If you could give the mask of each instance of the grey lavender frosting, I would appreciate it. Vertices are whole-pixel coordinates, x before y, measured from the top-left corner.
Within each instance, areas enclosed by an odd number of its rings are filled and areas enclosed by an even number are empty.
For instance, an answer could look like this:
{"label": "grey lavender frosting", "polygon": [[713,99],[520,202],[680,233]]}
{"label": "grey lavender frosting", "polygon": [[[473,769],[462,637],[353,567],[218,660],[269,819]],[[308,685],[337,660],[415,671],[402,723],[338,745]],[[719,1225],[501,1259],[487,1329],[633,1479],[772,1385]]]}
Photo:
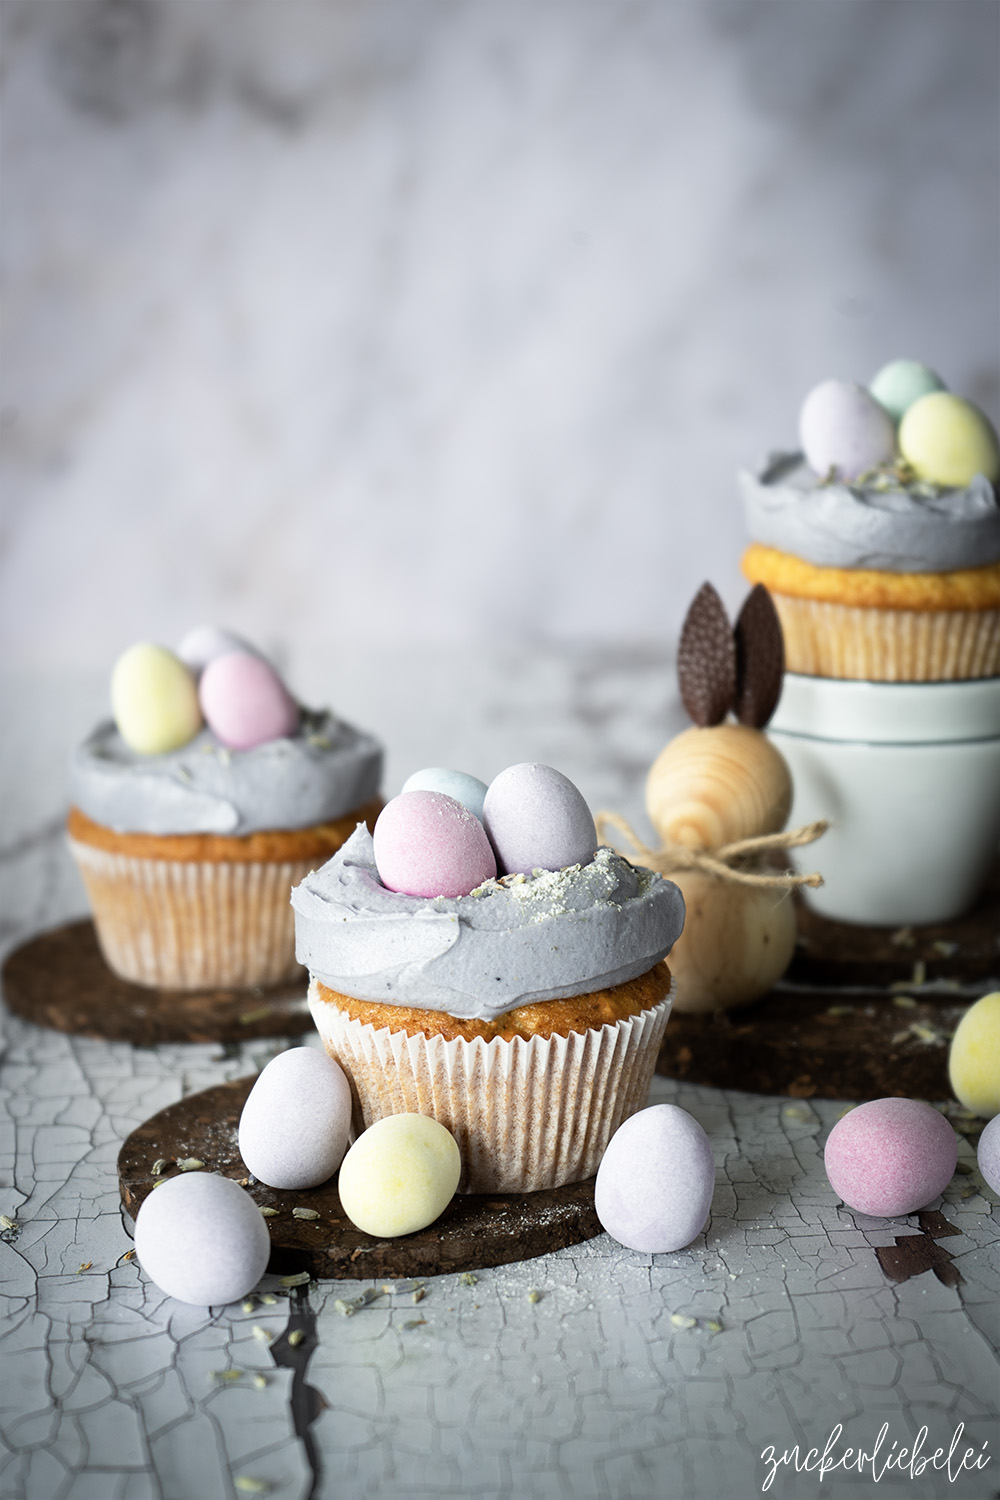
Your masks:
{"label": "grey lavender frosting", "polygon": [[102,722],[73,754],[70,771],[71,801],[91,819],[118,832],[165,834],[208,833],[237,836],[265,830],[303,828],[338,818],[359,808],[378,793],[383,755],[379,742],[326,712],[304,711],[298,733],[245,750],[227,750],[207,728],[179,750],[149,757],[130,750],[111,721]]}
{"label": "grey lavender frosting", "polygon": [[329,988],[358,999],[445,1012],[460,1018],[493,1019],[519,1004],[570,997],[635,979],[665,957],[683,929],[684,903],[679,888],[659,875],[630,863],[604,846],[587,865],[491,880],[466,897],[418,898],[390,891],[378,880],[371,834],[363,824],[320,870],[312,873],[292,891],[298,960]]}
{"label": "grey lavender frosting", "polygon": [[918,485],[882,489],[870,483],[822,482],[798,454],[771,454],[755,472],[743,471],[738,475],[747,528],[753,540],[821,566],[869,569],[906,573],[941,572],[984,566],[1000,560],[1000,508],[992,484],[981,474],[963,489]]}

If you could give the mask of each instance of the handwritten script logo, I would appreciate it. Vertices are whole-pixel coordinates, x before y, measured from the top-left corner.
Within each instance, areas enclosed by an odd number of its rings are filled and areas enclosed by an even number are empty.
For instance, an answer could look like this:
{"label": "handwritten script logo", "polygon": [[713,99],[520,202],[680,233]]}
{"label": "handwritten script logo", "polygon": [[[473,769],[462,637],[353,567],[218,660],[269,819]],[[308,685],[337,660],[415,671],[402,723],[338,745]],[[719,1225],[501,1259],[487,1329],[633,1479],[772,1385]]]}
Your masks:
{"label": "handwritten script logo", "polygon": [[928,1427],[921,1427],[911,1447],[901,1447],[896,1440],[887,1448],[889,1424],[885,1422],[879,1431],[872,1449],[841,1447],[843,1424],[837,1424],[830,1433],[822,1450],[812,1448],[803,1453],[798,1445],[779,1454],[773,1446],[765,1447],[760,1458],[767,1467],[761,1490],[769,1490],[779,1469],[787,1468],[796,1472],[818,1473],[821,1482],[829,1472],[855,1470],[860,1475],[869,1473],[876,1484],[888,1473],[908,1473],[913,1480],[929,1469],[946,1471],[951,1483],[964,1470],[983,1469],[991,1460],[987,1452],[988,1442],[984,1442],[978,1455],[972,1446],[958,1456],[965,1424],[959,1424],[954,1432],[948,1450],[938,1447],[932,1452],[926,1451]]}

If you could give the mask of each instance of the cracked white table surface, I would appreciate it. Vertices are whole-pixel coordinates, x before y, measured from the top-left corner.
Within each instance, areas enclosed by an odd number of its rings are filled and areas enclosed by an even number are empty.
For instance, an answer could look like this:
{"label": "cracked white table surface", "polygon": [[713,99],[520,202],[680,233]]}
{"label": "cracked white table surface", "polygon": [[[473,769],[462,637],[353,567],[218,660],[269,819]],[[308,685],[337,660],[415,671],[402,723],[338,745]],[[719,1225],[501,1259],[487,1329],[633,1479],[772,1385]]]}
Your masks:
{"label": "cracked white table surface", "polygon": [[[124,1255],[131,1247],[119,1203],[114,1163],[123,1137],[157,1110],[191,1092],[254,1072],[282,1043],[132,1047],[42,1031],[6,1014],[0,1211],[19,1226],[4,1232],[0,1492],[11,1500],[227,1500],[250,1493],[300,1500],[310,1497],[651,1497],[857,1497],[881,1494],[989,1500],[1000,1491],[997,1208],[963,1135],[958,1153],[974,1170],[956,1178],[936,1207],[958,1233],[941,1241],[962,1279],[947,1287],[930,1270],[897,1284],[884,1276],[875,1249],[921,1231],[916,1218],[868,1220],[841,1205],[822,1172],[822,1145],[843,1103],[772,1098],[655,1080],[651,1099],[678,1102],[704,1125],[716,1150],[717,1186],[707,1230],[685,1251],[651,1256],[624,1250],[607,1236],[528,1262],[429,1279],[418,1303],[406,1282],[347,1316],[345,1309],[369,1283],[323,1282],[289,1291],[265,1279],[255,1308],[194,1309],[166,1299]],[[664,656],[543,652],[483,662],[360,661],[340,672],[343,711],[378,728],[389,746],[386,786],[391,793],[416,765],[447,760],[487,777],[515,759],[548,759],[577,780],[590,801],[640,821],[642,773],[666,737],[681,725]],[[64,750],[101,707],[102,682],[72,679],[6,683],[9,725],[2,764],[5,819],[0,864],[4,950],[84,910],[83,895],[62,844]],[[923,1457],[955,1446],[950,1468],[882,1468],[925,1429]],[[821,1479],[809,1450],[827,1448],[833,1467]],[[872,1450],[886,1429],[874,1466],[844,1467]],[[967,1449],[983,1467],[955,1472]],[[290,1326],[305,1332],[293,1351],[284,1336]]]}

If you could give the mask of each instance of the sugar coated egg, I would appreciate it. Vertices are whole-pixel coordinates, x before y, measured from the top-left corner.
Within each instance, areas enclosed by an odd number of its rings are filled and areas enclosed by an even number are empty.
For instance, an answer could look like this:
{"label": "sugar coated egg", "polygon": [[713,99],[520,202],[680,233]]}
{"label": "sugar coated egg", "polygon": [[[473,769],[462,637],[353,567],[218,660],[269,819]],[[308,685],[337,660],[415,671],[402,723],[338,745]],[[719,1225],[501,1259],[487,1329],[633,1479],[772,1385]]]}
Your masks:
{"label": "sugar coated egg", "polygon": [[451,797],[438,792],[419,790],[402,793],[385,805],[376,822],[373,839],[376,866],[382,883],[390,890],[421,897],[461,897],[496,875],[497,868],[492,848],[481,823],[466,807]]}
{"label": "sugar coated egg", "polygon": [[1000,990],[982,997],[971,1006],[962,1017],[952,1039],[949,1054],[949,1079],[954,1096],[967,1108],[988,1119],[1000,1114]]}
{"label": "sugar coated egg", "polygon": [[278,1189],[304,1189],[325,1183],[339,1167],[348,1145],[352,1104],[349,1082],[337,1061],[312,1047],[295,1047],[276,1056],[261,1072],[244,1105],[239,1124],[239,1146],[242,1159],[251,1173],[265,1184]]}
{"label": "sugar coated egg", "polygon": [[259,655],[253,646],[234,632],[212,625],[204,625],[193,628],[185,635],[177,649],[177,654],[196,675],[200,675],[208,664],[218,656],[235,651],[241,651]]}
{"label": "sugar coated egg", "polygon": [[252,1197],[234,1181],[210,1173],[192,1171],[165,1181],[147,1196],[138,1212],[135,1228],[135,1252],[141,1267],[162,1292],[182,1302],[208,1307],[231,1303],[242,1298],[254,1288],[267,1267],[270,1254],[270,1238],[266,1222]]}
{"label": "sugar coated egg", "polygon": [[567,777],[551,767],[536,763],[523,763],[507,768],[489,785],[484,804],[484,824],[497,857],[498,867],[505,873],[531,873],[534,869],[555,870],[591,861],[598,847],[594,820],[581,793]]}
{"label": "sugar coated egg", "polygon": [[139,643],[126,650],[118,659],[112,671],[111,686],[112,711],[118,730],[126,744],[137,753],[147,755],[167,753],[188,743],[200,730],[202,722],[196,683],[190,671],[178,657],[164,647],[149,643]]}
{"label": "sugar coated egg", "polygon": [[830,1185],[848,1207],[870,1216],[887,1217],[908,1214],[928,1205],[943,1192],[956,1170],[957,1143],[954,1131],[943,1115],[923,1101],[900,1098],[886,1098],[860,1104],[835,1124],[826,1143],[824,1163]]}
{"label": "sugar coated egg", "polygon": [[917,361],[908,359],[896,359],[883,366],[872,380],[869,387],[872,394],[886,410],[897,424],[905,412],[917,399],[932,392],[945,389],[945,383],[931,368]]}
{"label": "sugar coated egg", "polygon": [[338,1186],[342,1206],[350,1221],[366,1233],[382,1238],[392,1238],[414,1232],[432,1223],[443,1213],[457,1189],[461,1171],[459,1146],[447,1128],[429,1116],[406,1113],[382,1118],[367,1128],[351,1147],[341,1165]]}
{"label": "sugar coated egg", "polygon": [[977,1163],[984,1179],[994,1192],[1000,1194],[1000,1114],[997,1114],[984,1128],[977,1147]]}
{"label": "sugar coated egg", "polygon": [[899,429],[900,452],[920,479],[942,486],[965,486],[979,473],[995,484],[1000,478],[1000,447],[996,433],[987,417],[972,403],[950,392],[940,391],[923,396],[906,410]]}
{"label": "sugar coated egg", "polygon": [[833,470],[840,479],[853,479],[882,463],[892,460],[895,454],[895,428],[892,420],[884,408],[867,389],[855,383],[829,379],[814,388],[805,399],[800,416],[800,440],[807,462],[816,474],[824,477]]}
{"label": "sugar coated egg", "polygon": [[689,1114],[675,1105],[659,1104],[642,1110],[628,1118],[612,1136],[599,1167],[595,1185],[595,1207],[602,1227],[625,1247],[649,1253],[674,1251],[689,1245],[702,1231],[709,1217],[716,1175],[712,1148],[703,1127]]}
{"label": "sugar coated egg", "polygon": [[464,772],[438,767],[429,767],[413,773],[403,785],[402,792],[417,790],[428,790],[442,793],[461,803],[479,820],[483,820],[483,806],[487,785],[476,777]]}
{"label": "sugar coated egg", "polygon": [[239,650],[221,655],[212,660],[202,674],[199,691],[201,705],[206,721],[221,742],[227,747],[242,750],[293,734],[299,723],[299,708],[270,664],[253,653]]}

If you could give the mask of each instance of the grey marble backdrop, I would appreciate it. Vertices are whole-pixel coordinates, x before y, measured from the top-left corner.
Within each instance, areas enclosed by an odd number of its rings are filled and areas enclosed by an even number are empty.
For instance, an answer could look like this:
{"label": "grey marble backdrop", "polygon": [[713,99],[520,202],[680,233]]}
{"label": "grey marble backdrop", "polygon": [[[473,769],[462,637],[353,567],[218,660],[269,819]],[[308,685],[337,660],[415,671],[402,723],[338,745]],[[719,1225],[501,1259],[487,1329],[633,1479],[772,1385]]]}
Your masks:
{"label": "grey marble backdrop", "polygon": [[102,668],[134,638],[173,640],[199,619],[220,619],[285,654],[302,646],[341,659],[356,646],[670,642],[692,591],[709,575],[733,604],[742,593],[734,470],[769,446],[791,442],[805,390],[829,374],[863,379],[897,353],[923,358],[998,417],[998,4],[771,0],[637,3],[556,0],[4,0],[2,516],[0,630],[6,658],[28,669]]}

